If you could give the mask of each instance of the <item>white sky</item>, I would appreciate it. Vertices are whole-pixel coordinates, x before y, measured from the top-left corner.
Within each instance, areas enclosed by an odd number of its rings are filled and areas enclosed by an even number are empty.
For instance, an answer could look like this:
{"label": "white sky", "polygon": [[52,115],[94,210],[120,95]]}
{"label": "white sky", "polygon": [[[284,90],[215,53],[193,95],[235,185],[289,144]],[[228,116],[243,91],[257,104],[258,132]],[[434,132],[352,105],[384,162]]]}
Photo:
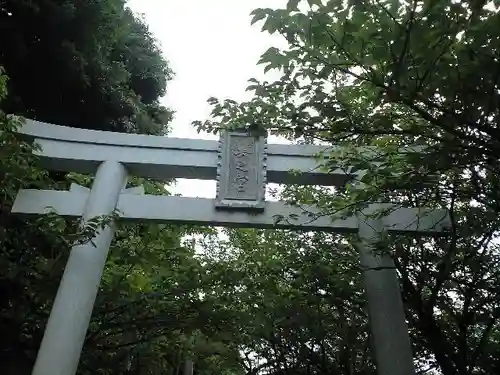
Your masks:
{"label": "white sky", "polygon": [[[263,78],[263,66],[257,66],[257,62],[264,51],[271,46],[285,46],[285,41],[279,36],[260,31],[259,25],[250,26],[251,17],[250,13],[253,9],[262,7],[279,8],[286,4],[286,0],[129,0],[128,4],[134,12],[142,14],[151,31],[158,40],[164,54],[175,74],[174,80],[169,83],[166,97],[161,101],[176,112],[172,126],[174,131],[168,136],[188,138],[204,138],[217,139],[216,135],[200,134],[190,125],[192,121],[209,119],[210,107],[205,100],[212,96],[219,98],[231,98],[238,101],[250,98],[251,93],[245,91],[250,77]],[[184,196],[214,198],[215,194],[215,181],[184,180],[179,179],[173,191]],[[266,75],[267,79],[277,79],[277,75],[271,72]],[[280,141],[270,137],[271,142]]]}

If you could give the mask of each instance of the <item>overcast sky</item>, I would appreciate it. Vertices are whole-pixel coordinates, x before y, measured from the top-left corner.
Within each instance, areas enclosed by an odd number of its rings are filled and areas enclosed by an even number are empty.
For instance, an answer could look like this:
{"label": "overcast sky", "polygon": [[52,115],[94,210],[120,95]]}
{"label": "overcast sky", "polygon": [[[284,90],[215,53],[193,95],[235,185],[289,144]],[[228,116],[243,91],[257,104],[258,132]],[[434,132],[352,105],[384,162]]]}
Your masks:
{"label": "overcast sky", "polygon": [[[252,93],[244,92],[250,77],[263,78],[263,67],[256,64],[261,54],[271,46],[284,46],[284,41],[281,37],[261,32],[259,25],[250,26],[251,10],[261,7],[277,8],[285,5],[287,0],[129,0],[128,4],[134,12],[142,14],[150,29],[159,42],[164,55],[175,74],[174,80],[169,84],[163,103],[176,111],[172,125],[173,130],[170,136],[189,138],[218,138],[207,135],[201,135],[190,125],[193,120],[207,120],[211,107],[205,102],[209,97],[230,98],[237,100],[248,99]],[[209,181],[179,180],[174,192],[185,196],[215,198],[215,182]]]}

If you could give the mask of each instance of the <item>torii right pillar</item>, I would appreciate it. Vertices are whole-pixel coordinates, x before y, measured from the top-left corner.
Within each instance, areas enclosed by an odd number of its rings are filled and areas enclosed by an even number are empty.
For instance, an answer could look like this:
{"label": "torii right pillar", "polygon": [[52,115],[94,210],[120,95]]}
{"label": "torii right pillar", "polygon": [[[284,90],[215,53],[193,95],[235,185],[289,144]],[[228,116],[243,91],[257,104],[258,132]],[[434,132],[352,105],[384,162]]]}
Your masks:
{"label": "torii right pillar", "polygon": [[365,293],[368,303],[369,322],[372,335],[372,346],[374,351],[378,375],[415,375],[412,348],[408,331],[398,278],[392,257],[386,253],[380,253],[376,252],[376,246],[380,241],[380,235],[383,230],[382,219],[359,218],[359,227],[358,231],[359,241],[358,248],[360,255],[364,279]]}

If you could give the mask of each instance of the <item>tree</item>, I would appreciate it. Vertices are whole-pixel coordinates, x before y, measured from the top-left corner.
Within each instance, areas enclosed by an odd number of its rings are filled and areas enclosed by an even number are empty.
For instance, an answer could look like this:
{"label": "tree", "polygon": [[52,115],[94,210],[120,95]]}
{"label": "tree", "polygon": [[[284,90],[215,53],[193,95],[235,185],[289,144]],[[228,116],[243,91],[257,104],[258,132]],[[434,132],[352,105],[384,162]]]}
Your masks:
{"label": "tree", "polygon": [[[322,207],[325,215],[342,215],[358,210],[370,202],[387,199],[405,206],[447,207],[450,211],[452,226],[447,238],[430,240],[396,239],[386,244],[396,259],[417,365],[420,371],[446,374],[491,374],[499,371],[500,310],[498,288],[499,277],[497,236],[499,228],[499,131],[498,124],[500,96],[499,30],[497,26],[500,20],[496,2],[441,1],[298,1],[291,0],[285,9],[258,9],[253,12],[255,22],[263,20],[263,29],[271,33],[280,32],[288,41],[288,49],[270,48],[261,58],[267,69],[279,69],[283,74],[277,82],[260,82],[253,79],[249,88],[256,93],[251,101],[240,103],[210,99],[214,106],[212,120],[196,123],[200,128],[209,129],[240,125],[263,127],[292,139],[341,146],[326,152],[323,167],[327,170],[352,166],[359,172],[356,178],[334,193],[308,188],[286,190],[285,196],[297,202],[315,203]],[[401,147],[420,145],[419,152],[401,152]]]}
{"label": "tree", "polygon": [[171,111],[160,105],[158,99],[165,93],[166,85],[172,74],[146,24],[124,6],[125,0],[94,0],[90,1],[74,0],[55,1],[49,0],[26,1],[6,0],[0,6],[0,66],[4,67],[9,77],[9,96],[2,104],[4,111],[57,124],[101,130],[155,134],[163,134],[166,130],[165,125],[171,120]]}
{"label": "tree", "polygon": [[228,339],[238,344],[245,357],[246,374],[266,373],[271,374],[374,374],[373,362],[368,350],[369,332],[362,289],[362,281],[356,253],[340,236],[323,233],[306,233],[278,230],[240,230],[226,230],[227,241],[209,237],[205,239],[206,287],[208,292],[205,300],[212,301],[214,310],[224,310],[231,328],[224,326]]}

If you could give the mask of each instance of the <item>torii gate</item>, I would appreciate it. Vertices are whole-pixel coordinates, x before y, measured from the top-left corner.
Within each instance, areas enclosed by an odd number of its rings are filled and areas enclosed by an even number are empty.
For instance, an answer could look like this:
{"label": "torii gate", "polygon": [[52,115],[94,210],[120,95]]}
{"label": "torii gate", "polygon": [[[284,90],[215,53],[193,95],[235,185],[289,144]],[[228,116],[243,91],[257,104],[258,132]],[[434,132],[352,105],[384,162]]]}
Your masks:
{"label": "torii gate", "polygon": [[[20,190],[12,209],[13,214],[41,215],[51,206],[62,216],[87,220],[119,210],[122,220],[188,223],[234,227],[281,228],[327,231],[345,233],[358,233],[360,252],[378,375],[414,375],[413,358],[396,270],[390,256],[372,252],[382,230],[421,235],[436,235],[449,226],[449,216],[445,210],[430,211],[421,209],[397,208],[383,218],[374,219],[365,214],[391,205],[372,205],[359,216],[336,220],[326,217],[312,219],[299,208],[287,206],[284,202],[265,202],[265,187],[267,182],[286,184],[310,184],[328,186],[340,186],[353,177],[341,169],[328,173],[317,169],[316,155],[327,148],[319,146],[266,144],[266,137],[236,131],[223,133],[219,141],[180,139],[157,136],[136,135],[78,129],[27,120],[20,132],[37,142],[42,148],[38,153],[43,167],[53,170],[96,174],[91,190],[73,184],[70,191]],[[32,375],[75,375],[114,230],[112,224],[100,231],[92,241],[72,248],[50,315]],[[184,178],[217,180],[216,200],[209,199],[144,195],[140,188],[125,189],[128,174],[159,179]],[[294,213],[295,220],[276,223],[275,216],[289,216]],[[289,173],[292,169],[303,173]]]}

